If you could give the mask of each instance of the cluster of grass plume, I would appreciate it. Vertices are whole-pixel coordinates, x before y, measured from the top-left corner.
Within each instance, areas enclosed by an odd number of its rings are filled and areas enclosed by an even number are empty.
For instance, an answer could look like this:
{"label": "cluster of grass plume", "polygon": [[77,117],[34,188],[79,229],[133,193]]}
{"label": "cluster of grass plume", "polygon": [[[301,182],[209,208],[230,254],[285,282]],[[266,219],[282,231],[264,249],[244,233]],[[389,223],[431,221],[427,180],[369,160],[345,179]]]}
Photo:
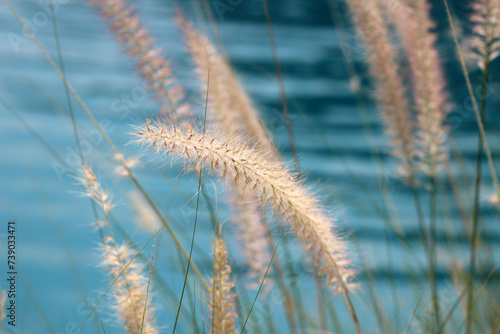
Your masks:
{"label": "cluster of grass plume", "polygon": [[101,265],[109,272],[114,283],[112,292],[113,304],[117,319],[121,321],[125,332],[131,334],[154,334],[159,333],[155,323],[154,306],[148,304],[149,282],[143,274],[143,269],[138,263],[133,261],[133,251],[125,244],[119,245],[116,239],[110,223],[110,212],[113,205],[111,196],[108,191],[102,188],[90,166],[84,164],[80,173],[77,178],[85,190],[84,194],[97,203],[106,218],[93,224],[99,228],[108,227],[108,235],[100,230],[101,240],[100,252],[102,257]]}
{"label": "cluster of grass plume", "polygon": [[[121,164],[115,170],[116,176],[129,179],[136,188],[129,198],[139,224],[153,235],[143,248],[137,246],[112,213],[113,203],[110,193],[100,185],[91,167],[83,163],[76,176],[93,204],[95,221],[100,237],[101,266],[109,272],[111,282],[94,309],[109,292],[113,320],[118,322],[124,332],[134,334],[173,331],[183,322],[182,330],[197,333],[269,332],[307,333],[309,327],[339,333],[370,332],[370,324],[364,324],[365,314],[358,318],[359,306],[376,315],[380,331],[391,332],[394,320],[401,321],[397,311],[391,322],[382,310],[387,304],[373,289],[370,270],[363,261],[362,270],[356,269],[347,238],[339,232],[332,210],[322,202],[298,171],[293,172],[281,158],[256,110],[226,56],[177,9],[175,20],[182,32],[187,50],[194,64],[206,102],[204,113],[191,106],[173,73],[173,66],[164,56],[132,7],[121,0],[88,0],[98,10],[116,38],[135,62],[138,73],[159,102],[159,120],[145,120],[134,128],[132,141],[156,153],[164,161],[183,161],[186,171],[198,172],[198,190],[191,198],[187,191],[175,189],[174,196],[185,196],[187,204],[197,197],[196,213],[190,251],[186,250],[172,227],[176,213],[167,220],[131,171],[139,162],[136,157],[126,161],[103,131],[99,129]],[[500,320],[493,318],[489,323],[481,320],[481,309],[487,316],[500,310],[496,297],[484,297],[483,291],[498,266],[481,263],[481,268],[489,274],[477,290],[480,243],[480,217],[483,147],[490,164],[491,175],[498,191],[496,173],[484,130],[490,65],[498,57],[500,46],[500,0],[473,0],[471,17],[473,58],[483,73],[478,111],[479,137],[470,222],[467,216],[463,233],[469,236],[470,252],[468,262],[454,257],[452,248],[438,241],[437,230],[441,217],[437,207],[449,200],[444,175],[452,180],[451,170],[446,168],[453,156],[448,140],[451,134],[445,123],[451,105],[445,88],[446,78],[436,45],[438,36],[430,12],[431,2],[424,0],[386,1],[380,0],[349,0],[346,4],[354,26],[364,46],[364,59],[374,86],[373,97],[378,105],[392,155],[401,164],[396,172],[412,190],[421,240],[428,264],[423,283],[431,285],[431,305],[428,318],[418,322],[430,333],[458,332],[464,325],[466,333],[494,331],[500,329]],[[283,277],[295,273],[287,249],[278,256],[283,227],[301,244],[305,261],[312,264],[311,276],[316,281],[318,309],[317,315],[307,311],[309,301],[301,299],[303,293]],[[141,251],[163,230],[167,230],[174,241],[169,253],[169,263],[173,263],[176,255],[184,279],[181,297],[164,281],[160,273],[170,273],[165,267],[153,267],[153,257],[140,263]],[[211,275],[200,270],[192,257],[198,216],[205,215],[213,225],[213,269]],[[285,296],[282,301],[288,324],[274,323],[271,314],[267,315],[265,324],[247,325],[262,297],[262,290],[276,286]],[[226,218],[220,218],[204,185],[204,179],[213,177],[223,182],[236,238],[221,233],[220,225]],[[437,271],[440,256],[451,263],[450,275],[459,294],[450,307],[441,305]],[[174,323],[166,329],[158,327],[161,317],[150,294],[165,297],[165,307],[176,314]],[[412,269],[408,269],[412,291],[418,298],[406,332],[410,331],[425,291],[418,277],[410,277]],[[92,114],[41,45],[36,43],[89,117],[94,121]],[[369,288],[373,311],[351,297],[365,288]],[[244,277],[232,269],[231,262],[241,254],[250,273]],[[339,316],[332,300],[339,293],[343,299],[350,320]],[[404,241],[405,233],[391,223],[392,233]],[[242,254],[231,253],[234,239],[241,243]],[[208,210],[201,212],[199,206],[202,193]],[[429,197],[429,210],[425,211],[421,195]],[[5,298],[2,294],[0,319],[3,323]],[[452,319],[460,305],[464,311],[456,321]],[[398,298],[395,286],[390,286],[394,301]],[[445,209],[454,210],[461,203],[451,203]],[[383,11],[393,10],[388,23]],[[409,243],[404,243],[413,257],[415,252]],[[8,1],[4,0],[11,8],[19,21],[23,22]],[[38,42],[27,26],[23,24],[30,37]],[[404,71],[402,59],[409,65],[409,72]],[[391,211],[384,196],[385,212]],[[394,216],[384,212],[385,219],[391,220]],[[205,7],[207,17],[212,17],[209,7]],[[199,119],[204,119],[204,126],[197,126]],[[118,230],[125,242],[114,235]],[[108,322],[100,320],[103,331]],[[285,269],[281,266],[280,257],[286,262]],[[183,302],[185,291],[190,303]],[[465,282],[465,288],[460,292],[458,287]],[[468,81],[468,73],[464,66],[463,71]],[[210,321],[205,324],[205,311]]]}

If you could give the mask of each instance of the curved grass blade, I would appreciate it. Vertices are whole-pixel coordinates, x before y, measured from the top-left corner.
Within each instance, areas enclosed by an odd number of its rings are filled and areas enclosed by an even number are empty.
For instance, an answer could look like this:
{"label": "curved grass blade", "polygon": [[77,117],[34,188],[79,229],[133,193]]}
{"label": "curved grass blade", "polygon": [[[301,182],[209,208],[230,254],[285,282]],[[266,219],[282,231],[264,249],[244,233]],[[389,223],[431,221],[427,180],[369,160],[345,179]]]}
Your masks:
{"label": "curved grass blade", "polygon": [[398,314],[402,307],[404,303],[404,298],[402,302],[402,303],[399,308],[398,310],[392,319],[385,331],[384,334],[386,334],[389,330],[391,326]]}
{"label": "curved grass blade", "polygon": [[274,258],[279,245],[282,239],[281,235],[277,243],[265,273],[253,302],[245,321],[240,333],[241,334],[242,334],[246,326],[248,320],[251,314],[258,297],[263,286],[265,279],[266,278],[271,265]]}
{"label": "curved grass blade", "polygon": [[410,321],[406,334],[408,334],[411,326],[411,324],[413,320],[417,310],[420,303],[421,299],[423,296],[427,287],[428,287],[430,283],[428,283],[423,290],[419,298],[416,306],[413,313],[411,318]]}

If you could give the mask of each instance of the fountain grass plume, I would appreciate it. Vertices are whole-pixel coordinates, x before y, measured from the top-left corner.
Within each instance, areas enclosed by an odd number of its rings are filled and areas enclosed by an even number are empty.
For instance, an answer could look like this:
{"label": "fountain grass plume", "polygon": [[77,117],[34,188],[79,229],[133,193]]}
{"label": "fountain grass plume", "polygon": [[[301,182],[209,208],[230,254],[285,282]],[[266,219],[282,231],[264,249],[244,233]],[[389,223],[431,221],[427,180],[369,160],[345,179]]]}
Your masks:
{"label": "fountain grass plume", "polygon": [[[265,213],[258,206],[255,199],[250,196],[246,196],[236,191],[235,189],[229,188],[227,197],[232,214],[230,220],[236,228],[237,232],[236,236],[242,248],[242,254],[246,260],[246,264],[249,268],[247,276],[250,280],[249,289],[258,288],[259,283],[265,275],[268,269],[268,265],[272,257],[269,251],[268,244],[268,235],[266,227],[263,220]],[[268,274],[266,280],[267,290],[273,282],[272,276]]]}
{"label": "fountain grass plume", "polygon": [[500,0],[476,0],[472,5],[474,11],[470,17],[470,21],[472,24],[472,30],[473,36],[471,40],[472,47],[474,51],[473,57],[475,58],[479,67],[484,71],[485,69],[485,61],[490,62],[497,58],[500,53]]}
{"label": "fountain grass plume", "polygon": [[[147,292],[147,281],[141,274],[142,269],[133,261],[121,275],[113,287],[114,307],[118,318],[122,321],[126,333],[131,334],[137,334],[141,333],[150,334],[158,333],[155,325],[154,310],[151,305],[145,314],[144,326],[141,330],[142,320],[144,312]],[[116,240],[109,221],[109,217],[110,211],[113,206],[112,201],[112,197],[106,189],[104,189],[98,181],[90,165],[83,165],[78,176],[75,178],[85,187],[85,194],[98,204],[104,213],[105,221],[99,221],[95,224],[100,228],[107,227],[110,234],[106,236],[101,232],[102,243],[101,248],[102,260],[101,265],[112,274],[113,279],[118,276],[134,254],[132,254],[130,249],[126,245],[119,246]]]}
{"label": "fountain grass plume", "polygon": [[435,42],[437,37],[432,31],[436,25],[429,16],[430,6],[426,0],[411,0],[406,21],[404,25],[400,25],[404,31],[400,31],[408,56],[412,74],[411,79],[414,100],[417,113],[417,127],[418,161],[417,168],[430,176],[435,176],[442,168],[448,157],[448,150],[446,144],[448,130],[444,123],[450,106],[447,102],[442,68]]}
{"label": "fountain grass plume", "polygon": [[405,2],[399,2],[392,5],[392,10],[389,9],[390,5],[385,1],[379,0],[379,5],[388,10],[391,19],[405,52],[410,70],[409,79],[412,90],[413,108],[417,115],[415,127],[416,156],[415,171],[421,171],[430,176],[435,176],[442,168],[448,157],[448,151],[446,143],[448,129],[444,124],[446,116],[451,106],[448,102],[448,95],[446,91],[443,70],[435,43],[438,36],[433,32],[435,24],[430,17],[430,4],[425,0],[409,0]]}
{"label": "fountain grass plume", "polygon": [[[126,333],[131,334],[155,334],[160,332],[156,327],[154,315],[155,311],[152,302],[145,306],[147,299],[147,289],[148,279],[142,274],[143,268],[134,261],[127,268],[118,279],[113,287],[112,293],[113,297],[113,307],[119,319],[123,322],[123,326]],[[127,245],[123,245],[116,247],[111,243],[106,243],[102,245],[102,266],[111,273],[113,280],[122,272],[124,263],[128,263],[134,254]],[[143,325],[143,315],[145,309],[144,321]]]}
{"label": "fountain grass plume", "polygon": [[203,135],[196,132],[191,128],[177,128],[149,122],[138,128],[135,133],[137,143],[148,144],[150,149],[165,155],[171,154],[194,163],[196,170],[205,167],[232,184],[240,192],[256,198],[262,206],[270,205],[274,213],[291,225],[291,230],[303,244],[306,249],[319,258],[319,272],[326,275],[327,284],[337,292],[346,292],[356,286],[353,280],[355,273],[348,258],[346,244],[338,235],[332,232],[334,223],[304,185],[293,175],[286,170],[281,163],[275,163],[264,159],[260,151],[256,149],[250,149],[247,144],[241,144],[228,137],[222,137],[209,134]]}
{"label": "fountain grass plume", "polygon": [[391,138],[392,154],[397,158],[402,160],[399,171],[406,176],[410,176],[414,173],[413,162],[416,152],[416,147],[413,132],[413,122],[406,89],[400,74],[400,69],[397,62],[397,52],[391,42],[388,30],[384,23],[380,10],[375,0],[350,0],[346,2],[352,15],[354,24],[362,42],[366,47],[366,55],[370,74],[374,81],[375,91],[374,95],[382,111],[386,132]]}
{"label": "fountain grass plume", "polygon": [[135,60],[137,69],[147,84],[147,88],[156,93],[156,99],[160,102],[162,114],[173,122],[186,121],[192,116],[189,104],[185,100],[185,93],[181,85],[179,85],[171,67],[167,59],[162,56],[162,50],[155,46],[155,40],[150,34],[148,30],[140,23],[138,14],[133,14],[133,10],[131,6],[126,5],[124,1],[120,0],[89,0],[91,4],[97,7],[113,33],[127,51],[131,58]]}
{"label": "fountain grass plume", "polygon": [[234,284],[230,277],[231,273],[231,268],[228,264],[228,254],[223,240],[220,236],[216,236],[214,242],[213,248],[214,256],[214,268],[212,284],[209,293],[209,309],[212,328],[212,333],[217,334],[235,334],[235,322],[237,315],[234,311],[234,301],[235,295],[232,291]]}
{"label": "fountain grass plume", "polygon": [[100,206],[105,215],[108,216],[110,211],[113,206],[112,201],[112,197],[107,190],[102,188],[95,175],[91,166],[89,165],[82,165],[80,172],[76,179],[85,189],[85,196],[89,197]]}

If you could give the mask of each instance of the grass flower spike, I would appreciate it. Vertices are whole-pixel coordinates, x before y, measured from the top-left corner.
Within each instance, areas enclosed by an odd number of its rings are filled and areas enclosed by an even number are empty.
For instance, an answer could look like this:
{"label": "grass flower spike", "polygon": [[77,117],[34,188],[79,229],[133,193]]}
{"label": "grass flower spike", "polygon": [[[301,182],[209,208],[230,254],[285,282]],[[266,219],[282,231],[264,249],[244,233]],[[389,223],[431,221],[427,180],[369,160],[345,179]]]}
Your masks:
{"label": "grass flower spike", "polygon": [[409,16],[406,21],[402,39],[408,54],[412,75],[413,94],[417,112],[417,133],[419,162],[418,167],[428,175],[435,176],[448,158],[448,151],[446,146],[447,130],[444,123],[449,107],[447,101],[447,95],[444,90],[444,80],[439,55],[435,46],[436,36],[431,31],[435,25],[429,17],[429,5],[426,0],[410,0]]}
{"label": "grass flower spike", "polygon": [[77,179],[84,187],[86,191],[85,194],[97,203],[101,208],[107,217],[112,207],[112,199],[107,190],[103,189],[97,179],[91,167],[83,164],[80,175]]}
{"label": "grass flower spike", "polygon": [[[256,288],[268,269],[268,265],[272,257],[269,251],[267,231],[263,221],[264,212],[259,208],[254,198],[238,193],[232,189],[228,189],[228,196],[229,205],[233,213],[231,217],[231,221],[237,229],[237,237],[241,244],[243,254],[246,259],[246,263],[249,267],[248,278],[252,279],[249,288]],[[269,274],[266,279],[266,284],[268,288],[273,281]]]}
{"label": "grass flower spike", "polygon": [[212,285],[209,294],[209,305],[210,317],[214,334],[235,334],[235,321],[237,316],[234,310],[234,298],[235,296],[232,290],[234,283],[230,278],[231,268],[228,264],[228,257],[224,242],[220,237],[216,236],[214,242],[214,269]]}
{"label": "grass flower spike", "polygon": [[138,142],[148,144],[150,148],[160,153],[176,155],[187,159],[195,164],[197,169],[205,166],[224,179],[232,183],[240,192],[249,194],[259,200],[262,206],[270,204],[275,214],[281,217],[290,224],[292,230],[307,250],[316,255],[320,260],[319,271],[326,275],[328,285],[332,285],[338,293],[343,285],[347,289],[354,287],[353,279],[354,273],[350,266],[345,245],[342,239],[332,232],[333,223],[319,206],[317,200],[309,194],[304,186],[284,168],[281,163],[272,163],[262,158],[260,151],[249,149],[247,145],[242,145],[234,142],[229,139],[208,135],[201,135],[190,129],[183,130],[149,122],[145,126],[141,127],[136,134]]}
{"label": "grass flower spike", "polygon": [[[147,290],[147,281],[141,274],[141,268],[136,264],[133,261],[128,268],[122,273],[113,287],[114,307],[119,318],[123,323],[127,334],[137,334],[141,333],[152,334],[158,333],[155,327],[152,307],[149,307],[144,318],[144,325],[142,320],[144,312]],[[112,205],[111,197],[108,192],[102,188],[90,166],[83,165],[80,174],[82,175],[77,178],[84,187],[88,196],[97,203],[104,213],[105,221],[99,221],[95,224],[100,227],[107,227],[110,235],[106,236],[102,232],[101,236],[102,240],[102,249],[101,253],[103,257],[101,265],[112,274],[113,279],[117,277],[132,257],[131,252],[127,246],[119,246],[116,240],[109,221],[109,216]]]}
{"label": "grass flower spike", "polygon": [[393,155],[403,161],[400,171],[407,176],[413,173],[413,161],[416,151],[415,142],[413,138],[413,124],[406,90],[400,75],[400,70],[396,61],[397,53],[390,40],[388,30],[384,23],[380,10],[375,0],[350,0],[346,2],[353,17],[354,22],[361,40],[367,47],[366,53],[370,74],[375,80],[376,91],[375,95],[383,114],[387,134],[393,139],[389,142],[393,148]]}
{"label": "grass flower spike", "polygon": [[496,58],[497,58],[500,53],[500,28],[499,24],[500,18],[500,1],[496,0],[477,0],[472,5],[474,10],[473,15],[471,15],[470,20],[473,24],[472,31],[474,35],[472,39],[472,46],[475,52],[475,57],[480,68],[484,71],[485,69],[485,61],[490,62]]}
{"label": "grass flower spike", "polygon": [[157,100],[160,101],[162,114],[167,116],[173,122],[181,121],[185,120],[191,116],[190,106],[184,100],[185,94],[182,88],[178,83],[166,58],[161,56],[162,51],[154,46],[154,38],[150,36],[149,31],[143,27],[137,14],[133,14],[132,8],[126,5],[124,1],[120,0],[88,0],[99,9],[106,21],[117,38],[126,49],[131,57],[136,60],[137,69],[141,74],[148,85],[148,89],[156,93]]}
{"label": "grass flower spike", "polygon": [[[132,262],[129,266],[118,279],[113,287],[114,308],[123,324],[126,333],[131,334],[154,334],[159,333],[155,325],[154,313],[154,309],[150,302],[147,306],[143,324],[143,316],[145,307],[148,281],[146,277],[142,274],[142,270],[136,262]],[[123,269],[123,263],[127,263],[132,258],[133,254],[127,246],[123,245],[117,248],[111,243],[102,245],[103,262],[102,263],[103,267],[111,273],[113,279],[117,277]]]}

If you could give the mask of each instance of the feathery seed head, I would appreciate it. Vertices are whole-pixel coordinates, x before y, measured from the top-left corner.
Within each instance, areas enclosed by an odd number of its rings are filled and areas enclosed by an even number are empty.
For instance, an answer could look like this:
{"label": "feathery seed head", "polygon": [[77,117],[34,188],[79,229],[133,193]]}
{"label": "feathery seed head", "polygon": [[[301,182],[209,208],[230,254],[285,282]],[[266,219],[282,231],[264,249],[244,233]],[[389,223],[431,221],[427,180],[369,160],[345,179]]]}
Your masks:
{"label": "feathery seed head", "polygon": [[399,19],[405,20],[399,26],[400,33],[409,58],[412,74],[411,78],[416,112],[417,110],[417,142],[418,146],[417,159],[417,168],[431,176],[437,174],[448,157],[448,151],[446,144],[448,129],[444,124],[446,116],[450,109],[444,86],[443,72],[435,44],[436,36],[432,31],[435,26],[429,15],[430,8],[427,0],[411,0],[409,5]]}
{"label": "feathery seed head", "polygon": [[129,334],[154,334],[158,333],[154,316],[155,311],[152,303],[148,302],[144,319],[144,326],[141,333],[142,320],[146,301],[147,285],[147,279],[142,273],[143,268],[135,262],[132,262],[124,272],[120,275],[124,265],[128,263],[134,255],[128,246],[124,245],[117,247],[111,242],[102,244],[102,266],[108,270],[113,278],[120,276],[113,287],[114,308],[118,317],[123,323],[125,332]]}
{"label": "feathery seed head", "polygon": [[235,295],[232,291],[234,284],[230,277],[231,273],[231,268],[228,264],[228,257],[224,242],[220,237],[216,236],[214,242],[213,251],[214,249],[214,270],[212,284],[209,293],[209,308],[213,331],[214,334],[235,334],[235,321],[237,317],[236,313],[234,311],[234,299]]}
{"label": "feathery seed head", "polygon": [[375,96],[381,109],[387,135],[391,138],[389,143],[393,149],[392,153],[406,165],[411,167],[416,150],[413,138],[413,121],[405,87],[400,75],[400,70],[397,63],[397,53],[390,40],[389,32],[384,22],[380,9],[375,0],[352,0],[346,1],[353,18],[354,24],[362,41],[366,46],[366,55],[371,77],[375,79]]}
{"label": "feathery seed head", "polygon": [[182,88],[178,83],[166,58],[162,57],[161,50],[155,47],[155,40],[150,35],[149,31],[143,27],[137,14],[132,14],[132,8],[126,5],[123,0],[90,0],[90,2],[98,8],[114,34],[132,58],[136,60],[137,71],[141,74],[148,85],[148,89],[156,93],[156,97],[161,104],[161,108],[162,114],[174,122],[181,121],[186,121],[192,116],[189,105],[184,99],[185,94]]}
{"label": "feathery seed head", "polygon": [[107,190],[103,189],[97,179],[90,165],[83,165],[80,171],[80,175],[76,177],[77,181],[85,188],[85,195],[89,197],[97,203],[101,208],[106,215],[108,214],[112,207],[112,199]]}
{"label": "feathery seed head", "polygon": [[469,17],[472,24],[472,31],[473,35],[471,42],[476,60],[480,68],[484,70],[485,61],[493,61],[500,53],[500,0],[477,0],[472,4],[473,14]]}
{"label": "feathery seed head", "polygon": [[[256,200],[250,196],[239,193],[236,189],[228,188],[228,197],[229,205],[233,213],[231,217],[231,221],[235,227],[237,236],[243,249],[242,252],[250,269],[248,275],[252,282],[249,288],[256,288],[266,273],[271,257],[268,246],[268,240],[267,231],[263,221],[264,217],[264,212],[259,206]],[[269,290],[272,284],[272,280],[268,275],[266,278],[266,286]]]}
{"label": "feathery seed head", "polygon": [[187,128],[182,131],[176,128],[166,126],[158,123],[152,124],[148,121],[144,126],[135,133],[138,143],[147,144],[150,149],[167,155],[171,154],[191,161],[199,168],[206,167],[237,188],[240,193],[247,194],[258,200],[261,206],[270,205],[276,215],[283,219],[291,225],[291,229],[302,242],[306,249],[316,254],[321,259],[319,270],[326,275],[328,284],[337,287],[341,279],[349,288],[354,286],[352,280],[354,273],[346,256],[346,246],[342,239],[332,232],[333,222],[320,208],[316,199],[309,194],[307,190],[298,179],[287,171],[281,163],[265,160],[259,150],[249,148],[226,137],[222,138],[208,134],[204,135],[198,134],[192,128]]}

